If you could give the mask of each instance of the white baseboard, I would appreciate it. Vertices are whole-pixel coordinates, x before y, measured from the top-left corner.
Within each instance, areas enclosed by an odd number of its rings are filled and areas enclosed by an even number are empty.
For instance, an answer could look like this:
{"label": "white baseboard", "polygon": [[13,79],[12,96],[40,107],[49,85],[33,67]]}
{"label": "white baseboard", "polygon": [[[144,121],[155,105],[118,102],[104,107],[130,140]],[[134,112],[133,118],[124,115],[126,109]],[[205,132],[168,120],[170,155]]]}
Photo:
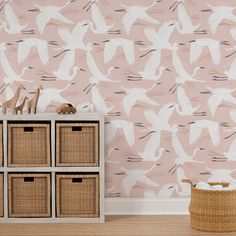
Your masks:
{"label": "white baseboard", "polygon": [[180,198],[158,199],[135,198],[106,198],[105,201],[105,214],[108,215],[188,215],[189,213],[188,208],[190,200],[190,198]]}

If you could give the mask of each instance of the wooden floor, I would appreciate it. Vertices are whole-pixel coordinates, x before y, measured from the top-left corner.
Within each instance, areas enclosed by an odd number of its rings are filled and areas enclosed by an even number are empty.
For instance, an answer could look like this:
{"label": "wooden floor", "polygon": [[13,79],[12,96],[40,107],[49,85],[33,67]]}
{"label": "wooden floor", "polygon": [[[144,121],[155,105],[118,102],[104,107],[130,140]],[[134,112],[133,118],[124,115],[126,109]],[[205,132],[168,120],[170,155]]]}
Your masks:
{"label": "wooden floor", "polygon": [[236,233],[224,233],[220,234],[212,233],[206,233],[194,230],[191,229],[189,220],[189,216],[107,216],[105,224],[0,224],[0,236],[79,236],[132,236],[164,236],[168,235],[173,236],[186,236],[209,235],[213,236],[218,235],[236,235]]}

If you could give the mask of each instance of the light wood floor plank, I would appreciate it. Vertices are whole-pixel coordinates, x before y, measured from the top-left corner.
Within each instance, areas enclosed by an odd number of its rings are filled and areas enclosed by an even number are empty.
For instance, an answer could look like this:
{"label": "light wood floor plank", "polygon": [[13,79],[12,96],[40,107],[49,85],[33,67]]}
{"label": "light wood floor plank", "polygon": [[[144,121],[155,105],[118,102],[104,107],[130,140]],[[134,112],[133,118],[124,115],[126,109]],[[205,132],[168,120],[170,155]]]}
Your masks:
{"label": "light wood floor plank", "polygon": [[[0,224],[0,236],[195,236],[199,235],[210,236],[215,236],[217,233],[210,233],[202,232],[191,229],[190,224],[189,216],[107,216],[105,224]],[[236,233],[222,233],[221,236],[232,235],[236,235]]]}

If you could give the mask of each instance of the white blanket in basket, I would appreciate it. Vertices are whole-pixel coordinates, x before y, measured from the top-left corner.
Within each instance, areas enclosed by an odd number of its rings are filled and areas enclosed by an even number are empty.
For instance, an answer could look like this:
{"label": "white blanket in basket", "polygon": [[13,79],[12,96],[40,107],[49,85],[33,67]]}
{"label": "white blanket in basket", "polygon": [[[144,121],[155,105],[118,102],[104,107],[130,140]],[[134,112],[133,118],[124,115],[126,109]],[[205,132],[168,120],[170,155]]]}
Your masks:
{"label": "white blanket in basket", "polygon": [[207,190],[221,190],[219,191],[226,190],[236,190],[236,183],[230,183],[227,187],[223,187],[225,186],[218,184],[220,185],[211,185],[207,183],[203,182],[198,182],[195,187],[195,188]]}

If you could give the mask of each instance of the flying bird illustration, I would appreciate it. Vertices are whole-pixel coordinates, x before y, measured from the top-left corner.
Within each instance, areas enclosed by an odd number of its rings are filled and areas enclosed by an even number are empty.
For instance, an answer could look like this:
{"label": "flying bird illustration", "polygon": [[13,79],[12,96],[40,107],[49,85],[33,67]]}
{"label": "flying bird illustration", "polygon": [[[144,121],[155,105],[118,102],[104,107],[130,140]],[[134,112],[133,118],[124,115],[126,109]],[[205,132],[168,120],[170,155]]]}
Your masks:
{"label": "flying bird illustration", "polygon": [[222,6],[213,6],[209,4],[208,5],[208,6],[211,10],[213,13],[209,16],[208,23],[210,26],[212,33],[215,34],[216,32],[218,27],[223,20],[226,20],[236,22],[236,15],[233,14],[233,12],[236,8],[236,7]]}
{"label": "flying bird illustration", "polygon": [[236,91],[236,89],[219,88],[213,89],[209,87],[208,88],[212,94],[209,98],[207,103],[209,107],[211,114],[214,116],[219,105],[223,102],[227,102],[231,103],[236,104],[236,98],[232,96],[232,93]]}
{"label": "flying bird illustration", "polygon": [[104,62],[107,63],[113,58],[118,48],[118,47],[122,47],[124,54],[129,64],[131,65],[133,64],[135,59],[134,42],[128,39],[120,38],[113,38],[111,39],[103,41],[105,42],[104,57]]}
{"label": "flying bird illustration", "polygon": [[60,11],[65,8],[65,7],[71,3],[71,1],[68,1],[62,6],[61,7],[57,6],[47,5],[45,6],[41,6],[37,4],[35,4],[33,5],[37,8],[36,9],[32,9],[29,11],[35,12],[39,12],[39,13],[36,18],[36,24],[41,35],[42,34],[43,34],[45,28],[49,21],[53,19],[67,24],[72,24],[73,22],[61,14]]}
{"label": "flying bird illustration", "polygon": [[150,23],[156,24],[160,24],[160,22],[147,14],[146,11],[153,7],[156,3],[156,1],[154,1],[151,5],[146,7],[142,6],[136,6],[138,5],[131,6],[127,6],[123,4],[120,5],[125,9],[126,13],[123,17],[122,20],[126,33],[129,34],[134,23],[139,19],[146,21]]}

